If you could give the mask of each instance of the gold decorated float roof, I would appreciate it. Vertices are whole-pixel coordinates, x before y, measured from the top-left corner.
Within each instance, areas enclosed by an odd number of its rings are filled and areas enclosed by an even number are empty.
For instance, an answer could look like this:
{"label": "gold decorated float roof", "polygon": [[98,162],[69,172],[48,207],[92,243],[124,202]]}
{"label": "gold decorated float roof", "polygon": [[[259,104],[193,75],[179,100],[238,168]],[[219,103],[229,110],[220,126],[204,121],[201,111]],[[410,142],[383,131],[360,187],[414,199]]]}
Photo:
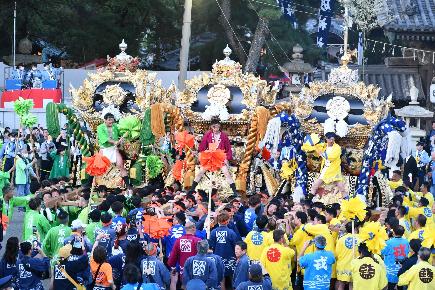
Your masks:
{"label": "gold decorated float roof", "polygon": [[391,100],[391,96],[386,97],[379,97],[380,88],[374,84],[367,85],[363,82],[359,81],[358,70],[352,69],[347,66],[352,54],[347,52],[342,58],[342,65],[336,68],[332,69],[327,81],[316,81],[312,82],[306,87],[304,87],[299,95],[292,95],[290,102],[291,108],[294,113],[300,120],[304,129],[311,133],[322,133],[322,124],[315,119],[310,117],[314,109],[315,102],[319,97],[327,95],[340,96],[346,99],[356,99],[362,102],[363,106],[363,116],[368,124],[356,124],[350,127],[347,137],[368,136],[374,125],[375,125],[386,116],[393,105]]}
{"label": "gold decorated float roof", "polygon": [[207,98],[209,102],[220,103],[223,107],[229,102],[230,94],[229,88],[236,88],[240,89],[242,96],[241,104],[245,107],[240,113],[234,114],[230,113],[227,120],[220,120],[225,124],[248,123],[251,118],[254,111],[257,106],[263,106],[268,107],[274,105],[277,92],[276,88],[270,87],[265,80],[263,80],[251,73],[243,73],[241,64],[235,61],[230,59],[231,49],[227,46],[224,50],[225,59],[214,62],[211,73],[204,73],[185,82],[185,90],[180,93],[176,101],[176,105],[181,108],[184,116],[192,123],[209,123],[203,117],[202,113],[193,111],[192,106],[198,99],[198,94],[201,89],[208,88]]}
{"label": "gold decorated float roof", "polygon": [[127,113],[121,113],[122,117],[134,114],[142,115],[151,104],[159,102],[172,103],[175,98],[175,94],[176,90],[173,84],[167,91],[162,85],[161,80],[156,79],[156,73],[149,72],[138,68],[139,60],[125,53],[127,46],[123,40],[119,46],[121,50],[120,54],[112,58],[108,56],[108,65],[94,73],[90,73],[81,86],[77,89],[71,87],[70,91],[74,108],[84,121],[88,123],[94,132],[97,126],[102,123],[102,119],[101,112],[96,111],[94,104],[96,91],[100,85],[107,84],[104,90],[99,93],[102,97],[105,104],[119,108],[122,103],[126,101],[127,91],[119,85],[123,83],[130,83],[134,88],[134,102],[139,110]]}

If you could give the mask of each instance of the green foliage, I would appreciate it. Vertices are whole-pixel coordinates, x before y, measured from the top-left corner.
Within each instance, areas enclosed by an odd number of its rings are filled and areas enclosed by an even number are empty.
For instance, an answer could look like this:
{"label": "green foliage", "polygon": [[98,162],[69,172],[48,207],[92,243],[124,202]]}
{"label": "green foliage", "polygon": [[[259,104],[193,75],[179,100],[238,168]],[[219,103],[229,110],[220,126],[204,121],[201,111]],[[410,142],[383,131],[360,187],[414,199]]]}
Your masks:
{"label": "green foliage", "polygon": [[[137,55],[140,40],[140,34],[148,28],[158,33],[157,42],[163,44],[167,47],[176,46],[181,36],[180,31],[182,18],[183,0],[98,0],[92,1],[70,0],[54,0],[43,2],[36,0],[18,1],[17,12],[17,40],[23,38],[28,32],[32,38],[41,38],[68,52],[74,61],[80,62],[87,61],[100,57],[118,54],[118,45],[123,37],[128,45],[128,52],[132,55]],[[10,50],[13,31],[13,1],[0,1],[0,36],[0,40],[5,40],[0,49],[2,55],[10,54]],[[159,52],[161,47],[157,47]]]}

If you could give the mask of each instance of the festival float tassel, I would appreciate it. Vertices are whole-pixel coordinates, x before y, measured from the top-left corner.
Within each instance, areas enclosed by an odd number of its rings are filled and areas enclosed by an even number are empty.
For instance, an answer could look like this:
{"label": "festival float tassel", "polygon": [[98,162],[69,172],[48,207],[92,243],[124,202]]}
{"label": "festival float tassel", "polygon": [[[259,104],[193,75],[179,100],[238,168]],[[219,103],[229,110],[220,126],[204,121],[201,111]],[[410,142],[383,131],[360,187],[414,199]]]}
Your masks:
{"label": "festival float tassel", "polygon": [[139,119],[137,117],[133,116],[126,116],[128,117],[121,118],[118,123],[118,127],[119,131],[122,136],[129,141],[131,141],[135,140],[140,136],[141,128],[141,123]]}
{"label": "festival float tassel", "polygon": [[200,153],[199,156],[199,160],[201,167],[202,167],[208,171],[213,172],[217,171],[223,167],[226,159],[226,155],[224,150],[218,149],[214,150],[206,150]]}
{"label": "festival float tassel", "polygon": [[383,226],[378,222],[366,222],[359,232],[360,237],[363,242],[365,242],[368,248],[372,253],[380,255],[381,251],[385,246],[388,239],[388,234],[387,234],[385,226]]}
{"label": "festival float tassel", "polygon": [[20,98],[14,102],[14,110],[19,117],[20,115],[20,117],[28,114],[33,107],[34,105],[33,100],[29,99],[23,99],[22,97],[18,97]]}
{"label": "festival float tassel", "polygon": [[155,178],[162,172],[163,164],[162,160],[158,156],[154,155],[149,155],[146,159],[146,168],[150,179],[154,179]]}
{"label": "festival float tassel", "polygon": [[194,146],[194,136],[190,134],[186,131],[182,131],[175,134],[175,140],[176,142],[175,149],[178,150],[178,151],[180,155],[182,154],[182,150],[185,149],[189,150],[193,148]]}
{"label": "festival float tassel", "polygon": [[265,145],[262,149],[261,154],[262,158],[266,161],[270,160],[271,158],[271,154],[270,152],[266,147]]}
{"label": "festival float tassel", "polygon": [[282,165],[280,175],[282,179],[286,180],[290,179],[290,177],[294,175],[294,174],[297,169],[297,164],[294,158],[289,161],[283,162]]}
{"label": "festival float tassel", "polygon": [[110,168],[111,164],[110,160],[106,157],[100,153],[96,153],[94,156],[88,157],[83,157],[83,162],[87,163],[85,171],[90,175],[93,176],[100,176],[106,173],[109,168]]}
{"label": "festival float tassel", "polygon": [[352,238],[353,257],[355,257],[355,220],[358,219],[359,221],[363,221],[365,217],[367,212],[366,208],[366,204],[358,197],[354,197],[347,200],[343,200],[342,203],[341,207],[342,211],[341,213],[343,217],[344,217],[352,222]]}
{"label": "festival float tassel", "polygon": [[144,214],[143,217],[143,226],[144,232],[148,234],[151,238],[156,239],[160,239],[164,237],[168,234],[168,232],[171,227],[171,223],[168,222],[167,219],[163,218],[159,218],[155,216]]}
{"label": "festival float tassel", "polygon": [[342,216],[349,220],[355,220],[357,217],[359,221],[363,221],[365,218],[367,212],[366,208],[366,204],[359,198],[358,197],[354,197],[347,200],[343,200],[342,203],[341,207],[342,211],[341,212]]}
{"label": "festival float tassel", "polygon": [[175,179],[176,180],[181,182],[183,178],[183,172],[185,171],[186,167],[186,161],[184,160],[177,160],[174,165],[172,171],[173,176]]}

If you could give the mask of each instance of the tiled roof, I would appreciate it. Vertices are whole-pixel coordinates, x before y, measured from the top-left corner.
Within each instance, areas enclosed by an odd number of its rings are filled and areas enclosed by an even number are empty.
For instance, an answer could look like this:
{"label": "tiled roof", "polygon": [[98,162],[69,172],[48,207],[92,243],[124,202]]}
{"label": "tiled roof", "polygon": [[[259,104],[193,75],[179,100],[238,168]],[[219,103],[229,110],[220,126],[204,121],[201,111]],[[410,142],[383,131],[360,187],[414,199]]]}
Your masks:
{"label": "tiled roof", "polygon": [[[376,85],[381,88],[379,95],[386,97],[391,94],[392,94],[394,101],[410,101],[410,94],[411,80],[419,91],[419,95],[418,100],[421,101],[426,99],[422,83],[422,80],[417,68],[393,67],[388,67],[384,65],[366,65],[364,71],[365,76],[364,81],[367,85],[370,84]],[[321,75],[322,80],[326,80],[328,74],[329,74],[331,67],[326,67],[325,73]],[[363,80],[362,75],[362,68],[359,67],[360,80]],[[358,67],[352,66],[352,70]],[[317,74],[318,78],[319,74]]]}
{"label": "tiled roof", "polygon": [[[383,28],[388,31],[400,33],[412,32],[421,33],[431,33],[435,32],[435,0],[381,0],[387,9],[384,9],[378,13],[378,20],[382,20],[386,21],[387,18],[386,11],[388,11],[390,17],[392,17],[392,21],[386,23]],[[426,36],[427,40],[431,39],[430,36]]]}

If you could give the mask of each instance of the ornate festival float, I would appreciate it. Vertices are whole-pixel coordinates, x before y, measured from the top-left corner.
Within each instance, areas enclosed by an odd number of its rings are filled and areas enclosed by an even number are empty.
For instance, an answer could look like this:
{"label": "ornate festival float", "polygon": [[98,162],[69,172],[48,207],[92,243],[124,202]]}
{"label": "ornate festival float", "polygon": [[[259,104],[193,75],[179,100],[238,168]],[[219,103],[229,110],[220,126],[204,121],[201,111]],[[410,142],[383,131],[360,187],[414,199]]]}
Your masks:
{"label": "ornate festival float", "polygon": [[[139,186],[162,176],[166,185],[170,185],[177,179],[186,190],[192,187],[208,191],[215,187],[223,198],[230,195],[236,190],[243,195],[266,189],[270,194],[292,194],[295,201],[311,192],[316,200],[321,200],[327,204],[340,201],[348,195],[360,195],[370,203],[381,205],[388,204],[393,196],[380,169],[396,169],[400,154],[406,152],[407,130],[406,124],[389,113],[392,106],[391,97],[379,97],[379,88],[372,85],[366,85],[358,80],[358,71],[347,67],[352,55],[346,48],[341,66],[332,70],[327,82],[311,82],[297,95],[292,95],[289,102],[275,104],[277,88],[268,86],[266,81],[251,74],[243,73],[240,64],[230,59],[231,49],[227,46],[224,50],[225,58],[214,64],[211,73],[206,73],[186,81],[185,91],[177,92],[175,86],[165,89],[153,73],[138,68],[139,61],[125,53],[126,45],[123,41],[120,45],[121,53],[113,58],[108,58],[109,66],[90,75],[79,89],[71,88],[73,107],[69,108],[61,104],[50,104],[47,108],[47,123],[51,134],[55,136],[59,129],[58,113],[65,114],[75,141],[83,156],[95,155],[101,149],[98,130],[105,123],[104,116],[110,113],[117,123],[119,142],[116,146],[121,155],[128,176],[134,185]],[[96,175],[95,182],[113,188],[125,186],[126,179],[121,178],[124,168],[109,162],[108,169]],[[215,140],[214,132],[205,149],[201,148],[210,134],[210,126],[219,122],[219,140]],[[333,168],[336,174],[327,182],[315,183],[319,178],[325,180],[324,168]],[[219,149],[225,140],[232,151],[232,158],[228,158],[228,154]],[[338,147],[323,141],[325,136],[330,137],[332,132]],[[317,189],[312,193],[313,183]],[[328,147],[338,149],[333,152]]]}
{"label": "ornate festival float", "polygon": [[[389,205],[393,196],[385,174],[398,168],[399,157],[405,158],[409,153],[409,136],[406,123],[390,114],[392,106],[391,95],[387,97],[379,97],[379,87],[359,81],[358,71],[347,66],[355,52],[345,51],[339,67],[332,69],[327,81],[310,83],[302,89],[299,95],[293,95],[290,100],[288,112],[280,112],[269,121],[266,133],[261,145],[274,157],[269,162],[277,177],[273,184],[280,183],[279,191],[288,190],[293,193],[293,199],[299,199],[306,195],[312,195],[314,201],[321,201],[326,204],[339,202],[348,196],[360,196],[370,205]],[[332,142],[327,140],[332,138]]]}
{"label": "ornate festival float", "polygon": [[[71,87],[72,109],[61,104],[51,104],[47,108],[47,121],[49,132],[54,137],[59,129],[58,113],[66,114],[70,128],[77,146],[81,151],[82,155],[88,157],[97,152],[101,149],[97,138],[97,129],[104,121],[104,116],[108,113],[112,114],[118,124],[119,135],[125,140],[119,144],[118,148],[125,162],[125,167],[128,171],[132,183],[136,185],[142,184],[150,178],[155,178],[162,172],[163,164],[161,156],[169,141],[166,134],[166,130],[174,132],[183,128],[183,122],[178,109],[171,105],[175,97],[175,86],[165,89],[154,74],[138,68],[139,60],[130,56],[125,52],[127,46],[123,40],[119,47],[122,53],[112,58],[108,57],[108,65],[95,73],[90,74],[81,87],[77,89]],[[96,183],[105,185],[109,188],[123,187],[125,185],[122,180],[119,166],[112,164],[106,172],[96,178]],[[81,180],[85,178],[84,170],[79,171],[81,175]],[[159,149],[155,146],[156,142],[161,145]],[[155,119],[151,123],[151,117]]]}

